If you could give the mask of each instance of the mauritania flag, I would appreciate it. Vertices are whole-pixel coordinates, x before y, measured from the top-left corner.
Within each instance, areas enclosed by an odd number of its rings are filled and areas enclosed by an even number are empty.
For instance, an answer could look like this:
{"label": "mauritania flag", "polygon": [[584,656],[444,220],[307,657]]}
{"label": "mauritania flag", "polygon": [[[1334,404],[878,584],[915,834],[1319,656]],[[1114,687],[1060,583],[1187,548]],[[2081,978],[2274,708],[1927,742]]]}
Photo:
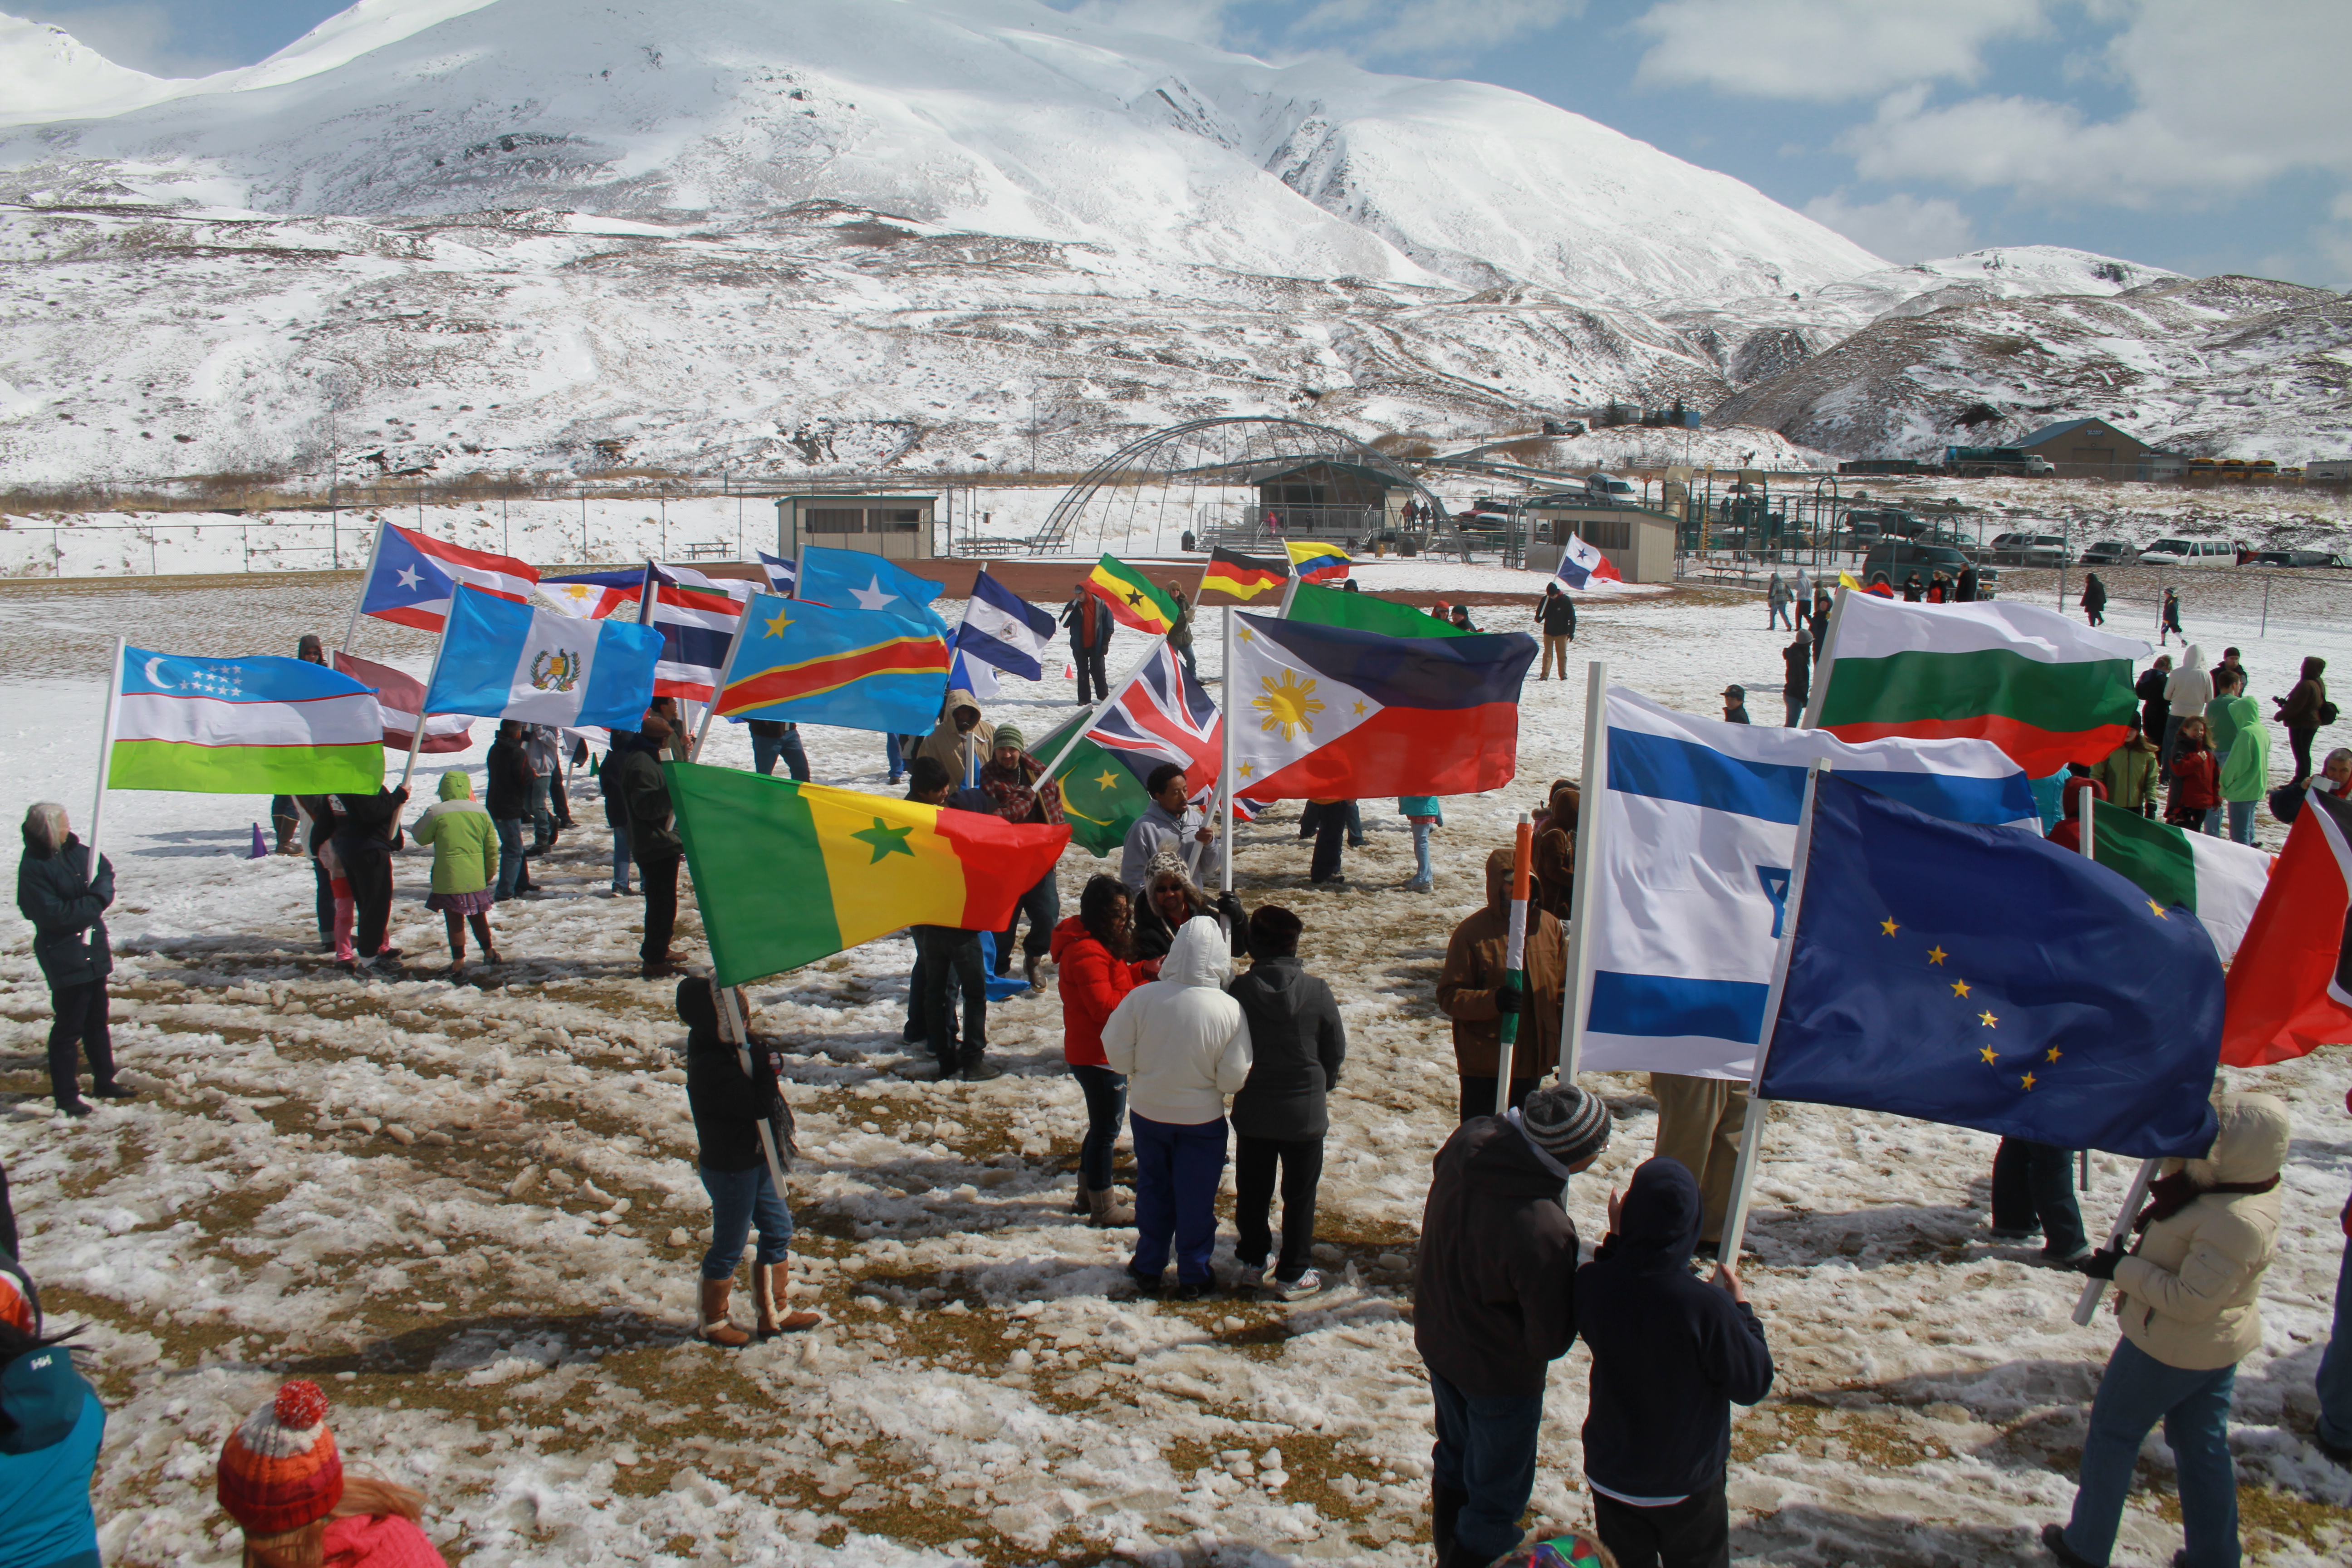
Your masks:
{"label": "mauritania flag", "polygon": [[454,591],[440,654],[423,706],[431,714],[457,713],[575,728],[637,729],[652,699],[656,661],[662,647],[661,635],[653,628],[611,619],[592,621],[499,598],[461,585]]}
{"label": "mauritania flag", "polygon": [[1171,630],[1180,615],[1179,607],[1164,591],[1151,583],[1142,569],[1124,563],[1107,553],[1102,556],[1084,585],[1108,606],[1116,620],[1156,637]]}
{"label": "mauritania flag", "polygon": [[1519,695],[1526,669],[1539,649],[1532,637],[1517,634],[1472,635],[1445,639],[1404,637],[1244,613],[1237,616],[1234,666],[1227,678],[1227,707],[1234,728],[1234,790],[1258,800],[1472,794],[1499,787],[1515,776]]}
{"label": "mauritania flag", "polygon": [[1751,1077],[1791,874],[1807,771],[1815,760],[1828,760],[1841,775],[1944,818],[2040,832],[2039,816],[2024,773],[1990,743],[1970,740],[1848,744],[1823,731],[1738,725],[1670,710],[1633,692],[1612,687],[1608,693],[1606,775],[1593,850],[1580,857],[1580,874],[1597,877],[1585,934],[1592,972],[1581,1067],[1590,1070],[1649,1070],[1738,1080]]}
{"label": "mauritania flag", "polygon": [[245,794],[373,793],[383,783],[383,728],[374,689],[325,667],[276,656],[227,658],[184,658],[126,647],[108,782],[111,788]]}
{"label": "mauritania flag", "polygon": [[919,605],[893,612],[841,609],[813,602],[755,594],[744,610],[743,630],[727,681],[713,704],[720,717],[826,724],[898,733],[924,732],[937,723],[951,660],[937,618]]}
{"label": "mauritania flag", "polygon": [[1374,632],[1388,636],[1421,638],[1447,638],[1475,635],[1445,618],[1369,595],[1301,583],[1294,593],[1286,616],[1290,620]]}
{"label": "mauritania flag", "polygon": [[2105,806],[2084,793],[2083,808],[2090,814],[2092,858],[2123,875],[2163,904],[2189,909],[2207,930],[2224,962],[2234,956],[2268,884],[2273,857],[2259,849],[2143,817],[2137,812]]}
{"label": "mauritania flag", "polygon": [[2033,835],[1939,820],[1832,772],[1817,779],[1785,978],[1757,1090],[1762,1096],[1893,1113],[2057,1145],[2143,1157],[2202,1155],[2213,1139],[2217,1115],[2210,1099],[2221,1043],[2225,993],[2221,964],[2200,923],[2081,856]]}
{"label": "mauritania flag", "polygon": [[1849,741],[1971,737],[1991,741],[2034,777],[2050,776],[2072,763],[2095,763],[2122,742],[2135,711],[2132,663],[2150,652],[2144,641],[2080,626],[2053,609],[2002,601],[1937,605],[1905,603],[1865,594],[1843,594],[1823,668],[1817,676],[1818,725]]}
{"label": "mauritania flag", "polygon": [[982,931],[1002,929],[1020,895],[1050,871],[1070,837],[1061,826],[1008,824],[995,815],[923,805],[902,799],[778,780],[726,768],[672,762],[664,764],[669,793],[719,984],[735,984],[786,971],[918,923]]}
{"label": "mauritania flag", "polygon": [[[1196,803],[1214,794],[1221,760],[1221,714],[1215,702],[1182,666],[1176,650],[1161,646],[1097,717],[1082,712],[1029,748],[1033,756],[1060,760],[1054,773],[1075,842],[1100,858],[1118,850],[1129,827],[1150,806],[1145,783],[1157,766],[1171,762],[1184,767]],[[1073,730],[1095,721],[1073,743]]]}

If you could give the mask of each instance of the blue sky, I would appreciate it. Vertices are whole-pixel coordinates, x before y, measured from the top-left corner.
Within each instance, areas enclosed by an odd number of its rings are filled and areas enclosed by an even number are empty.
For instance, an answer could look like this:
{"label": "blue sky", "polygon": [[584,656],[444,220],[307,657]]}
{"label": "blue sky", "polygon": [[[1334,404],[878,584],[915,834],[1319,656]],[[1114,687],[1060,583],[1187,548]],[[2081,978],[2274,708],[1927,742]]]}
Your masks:
{"label": "blue sky", "polygon": [[[2340,79],[2352,47],[2350,0],[1045,0],[1055,6],[1282,60],[1325,52],[1402,74],[1465,77],[1518,89],[1744,180],[1895,260],[1912,260],[1990,245],[2061,244],[2195,274],[2246,272],[2342,289],[2352,286],[2352,97]],[[179,76],[259,59],[342,7],[324,0],[0,0],[0,7],[58,23],[124,64]]]}

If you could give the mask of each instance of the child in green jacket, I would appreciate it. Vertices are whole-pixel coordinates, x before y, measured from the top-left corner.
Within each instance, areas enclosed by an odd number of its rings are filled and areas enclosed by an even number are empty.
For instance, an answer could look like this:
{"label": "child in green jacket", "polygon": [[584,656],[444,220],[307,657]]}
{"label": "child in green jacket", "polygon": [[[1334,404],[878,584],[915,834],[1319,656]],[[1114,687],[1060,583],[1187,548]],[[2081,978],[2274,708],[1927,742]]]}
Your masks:
{"label": "child in green jacket", "polygon": [[411,830],[415,842],[434,847],[435,861],[426,909],[443,912],[453,962],[448,973],[454,979],[466,971],[466,927],[469,923],[487,963],[500,963],[488,922],[499,863],[499,848],[495,824],[475,797],[469,775],[454,770],[443,775],[437,803],[426,810]]}

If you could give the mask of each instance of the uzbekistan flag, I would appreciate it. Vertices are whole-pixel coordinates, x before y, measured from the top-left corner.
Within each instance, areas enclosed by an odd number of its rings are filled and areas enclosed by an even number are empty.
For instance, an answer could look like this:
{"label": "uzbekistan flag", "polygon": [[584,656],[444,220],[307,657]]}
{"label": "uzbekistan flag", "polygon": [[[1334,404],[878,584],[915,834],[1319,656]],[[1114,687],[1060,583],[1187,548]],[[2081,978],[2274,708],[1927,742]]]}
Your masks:
{"label": "uzbekistan flag", "polygon": [[2092,858],[2119,872],[2164,905],[2187,908],[2207,930],[2224,963],[2236,954],[2269,882],[2273,858],[2260,849],[2142,817],[2137,812],[2104,805],[2085,791],[2080,803],[2088,825]]}
{"label": "uzbekistan flag", "polygon": [[1181,614],[1173,600],[1150,582],[1143,571],[1105,553],[1087,579],[1085,587],[1109,606],[1116,620],[1155,637],[1171,630]]}
{"label": "uzbekistan flag", "polygon": [[1234,788],[1261,802],[1285,798],[1363,798],[1384,795],[1473,794],[1502,786],[1515,775],[1518,700],[1525,670],[1538,652],[1536,639],[1520,634],[1483,634],[1444,639],[1409,638],[1245,614],[1238,619],[1234,663],[1227,686],[1235,763]]}
{"label": "uzbekistan flag", "polygon": [[1337,581],[1348,577],[1352,558],[1337,545],[1311,542],[1286,542],[1286,549],[1295,572],[1302,581],[1310,583]]}
{"label": "uzbekistan flag", "polygon": [[927,732],[938,721],[951,658],[935,617],[919,605],[909,615],[836,608],[815,603],[754,594],[745,609],[744,633],[714,707],[720,717],[825,724],[899,733]]}
{"label": "uzbekistan flag", "polygon": [[2352,805],[2341,796],[2315,789],[2309,791],[2229,973],[2221,1059],[2232,1067],[2261,1067],[2307,1055],[2319,1045],[2352,1042]]}
{"label": "uzbekistan flag", "polygon": [[1570,589],[1583,591],[1592,580],[1622,581],[1621,574],[1602,552],[1580,535],[1571,535],[1553,575]]}
{"label": "uzbekistan flag", "polygon": [[1200,585],[1197,601],[1201,604],[1248,604],[1270,592],[1279,595],[1290,577],[1288,562],[1265,559],[1222,549],[1213,549],[1210,563]]}
{"label": "uzbekistan flag", "polygon": [[1051,870],[1070,837],[1066,826],[1008,824],[996,815],[929,806],[897,798],[778,780],[728,768],[669,762],[663,766],[719,983],[731,985],[779,973],[919,923],[982,931],[1002,929],[1020,895]]}
{"label": "uzbekistan flag", "polygon": [[2074,762],[2094,764],[2122,742],[2135,710],[2132,663],[2151,651],[2142,640],[2091,629],[2050,608],[2002,601],[1937,605],[1914,604],[1846,593],[1816,683],[1820,704],[1818,725],[1848,741],[1973,737],[1992,741],[2032,777],[2047,777]]}
{"label": "uzbekistan flag", "polygon": [[373,570],[362,588],[362,613],[394,623],[435,632],[443,631],[455,585],[461,584],[517,603],[529,602],[539,581],[537,569],[519,559],[441,542],[423,533],[385,523],[381,525]]}
{"label": "uzbekistan flag", "polygon": [[[425,683],[394,668],[362,659],[339,650],[333,655],[334,668],[374,689],[383,724],[383,745],[404,752],[412,746],[419,710],[424,703]],[[470,749],[470,717],[466,715],[434,715],[426,720],[425,739],[419,750],[426,754],[461,752]]]}
{"label": "uzbekistan flag", "polygon": [[271,656],[234,658],[183,658],[125,647],[108,784],[111,788],[242,794],[374,793],[383,782],[383,726],[374,692],[349,676],[298,659]]}

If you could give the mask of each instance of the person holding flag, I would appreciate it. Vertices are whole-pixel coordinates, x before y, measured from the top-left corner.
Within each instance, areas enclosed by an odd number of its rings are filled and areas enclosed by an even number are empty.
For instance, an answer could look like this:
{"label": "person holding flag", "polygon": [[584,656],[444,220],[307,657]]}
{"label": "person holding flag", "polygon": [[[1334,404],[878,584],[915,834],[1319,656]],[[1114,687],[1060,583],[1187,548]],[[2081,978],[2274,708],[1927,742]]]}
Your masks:
{"label": "person holding flag", "polygon": [[1141,899],[1151,865],[1163,847],[1173,847],[1181,855],[1186,837],[1205,846],[1213,840],[1214,832],[1203,815],[1189,805],[1192,789],[1183,765],[1164,762],[1151,771],[1145,783],[1151,805],[1129,829],[1123,844],[1119,878],[1132,898]]}
{"label": "person holding flag", "polygon": [[1513,879],[1517,856],[1513,848],[1496,848],[1486,861],[1487,903],[1458,924],[1450,938],[1435,990],[1436,1005],[1450,1017],[1460,1089],[1460,1121],[1495,1114],[1503,1041],[1502,1019],[1516,1016],[1519,1028],[1513,1047],[1507,1106],[1518,1108],[1558,1063],[1562,998],[1566,975],[1564,931],[1556,917],[1536,906],[1528,908],[1519,981],[1514,982],[1507,961]]}
{"label": "person holding flag", "polygon": [[72,834],[64,805],[44,801],[29,808],[23,827],[25,852],[19,869],[16,906],[34,929],[34,956],[50,991],[53,1020],[47,1041],[47,1061],[53,1102],[67,1117],[88,1117],[92,1108],[80,1097],[75,1067],[77,1047],[87,1056],[91,1070],[93,1098],[127,1100],[136,1092],[117,1083],[108,1017],[107,978],[113,967],[103,914],[114,899],[114,872],[110,862]]}

